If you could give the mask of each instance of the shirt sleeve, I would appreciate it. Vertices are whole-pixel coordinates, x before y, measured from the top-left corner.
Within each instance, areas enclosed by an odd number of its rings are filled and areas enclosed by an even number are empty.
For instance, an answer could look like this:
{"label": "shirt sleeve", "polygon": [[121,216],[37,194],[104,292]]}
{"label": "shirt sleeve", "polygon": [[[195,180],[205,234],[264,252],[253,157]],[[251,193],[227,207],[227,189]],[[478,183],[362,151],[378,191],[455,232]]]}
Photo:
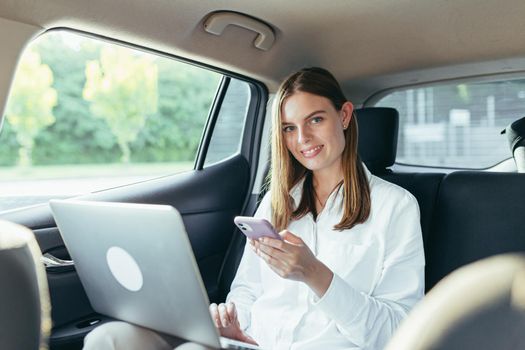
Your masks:
{"label": "shirt sleeve", "polygon": [[424,295],[424,252],[419,218],[420,214],[417,202],[411,194],[406,193],[392,211],[385,239],[385,251],[383,268],[377,284],[371,295],[358,291],[339,276],[335,274],[329,287],[321,299],[314,298],[313,303],[335,322],[339,331],[353,343],[364,349],[382,349],[386,344],[400,323],[406,316],[410,310]]}
{"label": "shirt sleeve", "polygon": [[[243,255],[236,274],[231,286],[230,291],[226,299],[227,302],[234,302],[238,313],[238,317],[241,329],[245,330],[249,328],[251,319],[250,312],[252,305],[262,293],[260,258],[254,253],[247,242],[244,249]],[[271,210],[270,195],[268,192],[262,200],[254,217],[261,218],[271,221]]]}

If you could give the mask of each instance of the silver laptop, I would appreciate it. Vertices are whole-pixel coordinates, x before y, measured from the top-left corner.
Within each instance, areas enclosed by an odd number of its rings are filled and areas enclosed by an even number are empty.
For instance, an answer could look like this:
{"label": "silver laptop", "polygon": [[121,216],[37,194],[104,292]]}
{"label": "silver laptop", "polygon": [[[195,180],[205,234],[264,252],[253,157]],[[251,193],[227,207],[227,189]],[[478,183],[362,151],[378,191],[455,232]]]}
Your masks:
{"label": "silver laptop", "polygon": [[215,348],[240,349],[260,349],[252,345],[220,337],[209,313],[209,302],[181,216],[175,208],[165,205],[156,205],[65,200],[51,200],[50,205],[56,222],[68,250],[75,263],[77,272],[93,308],[98,313]]}

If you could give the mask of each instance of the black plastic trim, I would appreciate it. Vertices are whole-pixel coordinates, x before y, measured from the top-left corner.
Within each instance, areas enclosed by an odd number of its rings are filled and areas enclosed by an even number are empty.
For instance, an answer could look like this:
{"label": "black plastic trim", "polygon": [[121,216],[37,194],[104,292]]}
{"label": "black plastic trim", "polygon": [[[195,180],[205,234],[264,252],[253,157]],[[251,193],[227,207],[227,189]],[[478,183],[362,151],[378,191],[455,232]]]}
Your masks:
{"label": "black plastic trim", "polygon": [[210,111],[208,115],[207,121],[199,145],[195,162],[195,169],[199,170],[203,169],[205,163],[206,157],[216,123],[226,94],[231,80],[231,77],[223,76]]}

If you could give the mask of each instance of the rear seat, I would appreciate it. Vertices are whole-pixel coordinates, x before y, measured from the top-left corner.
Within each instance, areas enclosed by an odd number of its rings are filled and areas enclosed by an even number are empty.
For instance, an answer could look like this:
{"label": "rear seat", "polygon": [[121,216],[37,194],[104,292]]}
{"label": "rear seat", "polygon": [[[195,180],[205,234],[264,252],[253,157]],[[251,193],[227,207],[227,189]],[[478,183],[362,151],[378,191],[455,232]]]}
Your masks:
{"label": "rear seat", "polygon": [[[511,173],[495,173],[479,171],[457,171],[447,175],[439,173],[395,173],[388,169],[394,164],[397,145],[398,112],[390,108],[366,108],[356,111],[359,128],[359,151],[364,161],[373,173],[406,189],[414,195],[418,201],[421,213],[421,221],[426,260],[426,291],[430,289],[443,277],[457,268],[473,261],[505,252],[525,252],[525,174]],[[389,142],[376,142],[377,134]],[[388,135],[389,130],[396,135]]]}
{"label": "rear seat", "polygon": [[508,252],[525,252],[525,174],[459,171],[447,175],[443,180],[439,191],[436,210],[433,222],[433,229],[427,243],[426,254],[427,258],[426,279],[429,286],[433,286],[446,275],[455,269],[468,263],[497,254]]}
{"label": "rear seat", "polygon": [[[406,189],[413,194],[419,203],[421,216],[421,223],[426,260],[429,260],[428,253],[429,249],[428,245],[439,188],[444,177],[445,173],[395,173],[389,169],[394,163],[396,158],[399,117],[397,110],[390,108],[366,108],[355,110],[359,128],[359,136],[358,151],[362,160],[373,174]],[[428,290],[432,285],[427,277],[426,285]]]}
{"label": "rear seat", "polygon": [[[361,158],[373,174],[404,188],[414,195],[420,205],[422,231],[426,261],[426,291],[430,290],[443,277],[459,267],[479,259],[506,252],[525,252],[525,174],[511,173],[496,173],[477,171],[459,171],[448,174],[440,173],[397,173],[389,169],[395,162],[397,145],[398,112],[391,108],[364,108],[356,110],[359,128],[359,143],[358,148]],[[223,267],[220,286],[222,297],[226,296],[242,254],[244,243],[243,235],[238,235],[233,241]]]}

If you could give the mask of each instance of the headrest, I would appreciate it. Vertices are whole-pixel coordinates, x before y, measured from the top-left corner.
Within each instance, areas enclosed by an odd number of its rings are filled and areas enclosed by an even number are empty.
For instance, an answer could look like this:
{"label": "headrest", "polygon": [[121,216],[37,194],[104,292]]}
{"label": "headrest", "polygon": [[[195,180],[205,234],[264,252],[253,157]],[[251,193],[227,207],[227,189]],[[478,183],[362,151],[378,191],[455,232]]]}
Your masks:
{"label": "headrest", "polygon": [[0,282],[2,286],[0,290],[0,341],[2,349],[46,349],[47,339],[51,329],[50,304],[46,273],[41,260],[41,251],[32,232],[28,228],[9,222],[0,220]]}
{"label": "headrest", "polygon": [[525,146],[525,116],[508,125],[505,129],[501,131],[501,134],[507,134],[508,142],[512,153],[514,153],[515,149],[520,146]]}
{"label": "headrest", "polygon": [[454,271],[438,283],[414,308],[396,331],[385,349],[390,350],[406,349],[417,350],[444,349],[498,349],[502,350],[524,348],[525,336],[523,329],[525,322],[525,256],[521,254],[513,254],[507,253],[486,258],[464,266]]}
{"label": "headrest", "polygon": [[396,157],[398,133],[399,115],[398,111],[394,108],[378,107],[371,107],[354,110],[358,124],[358,152],[362,160],[372,173],[380,173],[385,171],[394,164]]}

